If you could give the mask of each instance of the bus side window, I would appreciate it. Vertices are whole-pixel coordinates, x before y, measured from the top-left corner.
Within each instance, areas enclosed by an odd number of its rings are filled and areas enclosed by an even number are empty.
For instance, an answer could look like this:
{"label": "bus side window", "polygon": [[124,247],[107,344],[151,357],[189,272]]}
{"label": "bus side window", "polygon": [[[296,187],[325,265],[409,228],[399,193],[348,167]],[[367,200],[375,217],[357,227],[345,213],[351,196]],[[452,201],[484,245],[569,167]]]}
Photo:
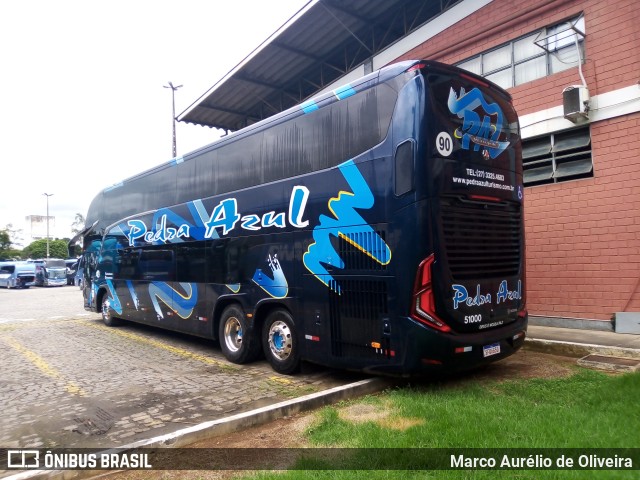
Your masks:
{"label": "bus side window", "polygon": [[138,248],[127,247],[122,251],[120,256],[119,271],[121,278],[131,280],[140,280],[141,278],[138,262],[139,261],[140,249]]}
{"label": "bus side window", "polygon": [[402,143],[397,147],[395,155],[395,195],[399,196],[409,192],[414,188],[413,183],[414,161],[414,144],[410,139]]}
{"label": "bus side window", "polygon": [[158,281],[167,282],[175,280],[174,249],[174,245],[162,245],[158,247],[154,246],[146,249],[142,249],[139,260],[140,271],[142,272],[142,280],[151,281]]}

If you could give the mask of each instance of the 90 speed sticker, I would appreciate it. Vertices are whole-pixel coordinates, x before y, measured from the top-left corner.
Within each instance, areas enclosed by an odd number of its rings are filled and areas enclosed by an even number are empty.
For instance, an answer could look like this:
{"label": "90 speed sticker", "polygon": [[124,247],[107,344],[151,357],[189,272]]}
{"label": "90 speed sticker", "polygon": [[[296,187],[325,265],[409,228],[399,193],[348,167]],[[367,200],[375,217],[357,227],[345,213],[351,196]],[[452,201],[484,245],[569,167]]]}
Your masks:
{"label": "90 speed sticker", "polygon": [[436,148],[439,154],[445,157],[450,156],[453,151],[453,142],[452,138],[448,133],[443,131],[438,134],[436,138]]}

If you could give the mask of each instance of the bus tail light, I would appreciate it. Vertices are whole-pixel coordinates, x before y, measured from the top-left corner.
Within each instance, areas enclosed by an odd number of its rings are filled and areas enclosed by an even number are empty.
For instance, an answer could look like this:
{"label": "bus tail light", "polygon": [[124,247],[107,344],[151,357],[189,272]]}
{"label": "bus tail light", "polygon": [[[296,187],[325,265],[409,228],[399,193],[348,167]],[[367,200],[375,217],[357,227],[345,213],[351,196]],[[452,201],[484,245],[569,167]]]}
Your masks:
{"label": "bus tail light", "polygon": [[411,315],[412,318],[428,326],[443,332],[451,332],[450,327],[439,318],[435,312],[435,303],[434,294],[432,286],[431,267],[435,260],[433,253],[426,259],[420,263],[416,276]]}

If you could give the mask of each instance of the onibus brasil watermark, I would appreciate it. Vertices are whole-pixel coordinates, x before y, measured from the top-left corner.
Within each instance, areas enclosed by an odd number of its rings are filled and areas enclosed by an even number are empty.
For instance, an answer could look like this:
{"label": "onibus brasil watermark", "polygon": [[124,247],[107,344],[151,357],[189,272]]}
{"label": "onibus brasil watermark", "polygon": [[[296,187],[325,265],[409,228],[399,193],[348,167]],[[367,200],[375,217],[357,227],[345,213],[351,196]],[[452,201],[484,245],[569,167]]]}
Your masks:
{"label": "onibus brasil watermark", "polygon": [[59,453],[49,450],[43,451],[36,449],[9,449],[7,453],[7,469],[14,469],[108,469],[149,469],[154,468],[149,460],[149,454],[134,451],[126,452],[92,452],[88,453],[68,452]]}

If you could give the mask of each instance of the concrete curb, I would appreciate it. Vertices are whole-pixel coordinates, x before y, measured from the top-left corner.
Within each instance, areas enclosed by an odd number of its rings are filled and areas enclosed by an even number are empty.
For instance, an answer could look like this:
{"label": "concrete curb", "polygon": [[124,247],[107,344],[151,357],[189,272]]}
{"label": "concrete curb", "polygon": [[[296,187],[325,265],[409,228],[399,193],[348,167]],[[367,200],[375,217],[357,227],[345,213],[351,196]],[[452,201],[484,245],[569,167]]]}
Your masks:
{"label": "concrete curb", "polygon": [[[344,400],[378,392],[392,385],[388,379],[380,378],[370,378],[364,380],[307,395],[224,418],[206,422],[160,436],[118,447],[118,451],[141,448],[177,448],[217,436],[223,435],[266,423],[301,412],[314,409]],[[43,470],[20,472],[8,477],[3,477],[3,480],[21,480],[32,479],[65,480],[96,477],[105,471],[73,470],[57,470],[53,471]]]}
{"label": "concrete curb", "polygon": [[535,351],[552,354],[576,357],[583,357],[592,354],[598,354],[606,356],[640,359],[640,350],[632,348],[579,343],[563,341],[550,340],[531,338],[527,338],[525,342],[525,348]]}
{"label": "concrete curb", "polygon": [[176,432],[130,444],[121,448],[144,448],[181,447],[202,440],[263,424],[301,412],[314,409],[344,400],[377,392],[382,390],[390,385],[389,381],[379,378],[372,378],[318,392],[228,417],[207,422],[180,430]]}

